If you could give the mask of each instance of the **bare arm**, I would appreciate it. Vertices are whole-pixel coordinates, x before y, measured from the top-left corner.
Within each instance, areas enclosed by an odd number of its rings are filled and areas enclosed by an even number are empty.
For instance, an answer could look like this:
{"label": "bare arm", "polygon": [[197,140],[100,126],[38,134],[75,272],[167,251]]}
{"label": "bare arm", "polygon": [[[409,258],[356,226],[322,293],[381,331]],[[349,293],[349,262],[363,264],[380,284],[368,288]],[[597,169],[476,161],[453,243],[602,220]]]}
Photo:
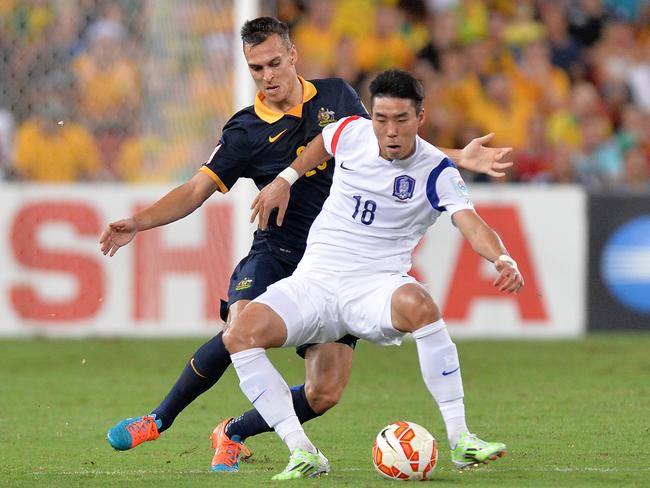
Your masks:
{"label": "bare arm", "polygon": [[129,243],[135,236],[137,232],[168,224],[185,217],[201,206],[208,197],[213,194],[218,187],[206,173],[199,172],[188,181],[172,190],[155,203],[129,218],[110,223],[103,232],[100,238],[101,252],[113,256],[119,248]]}
{"label": "bare arm", "polygon": [[252,213],[251,212],[250,222],[254,222],[255,218],[259,215],[259,228],[265,230],[268,225],[268,221],[270,214],[274,208],[278,208],[277,225],[281,226],[289,202],[291,182],[284,178],[282,174],[291,169],[294,171],[293,177],[296,179],[304,175],[306,172],[315,168],[325,160],[329,159],[331,156],[325,149],[323,137],[320,134],[313,139],[309,143],[299,156],[292,163],[292,164],[270,183],[260,191],[251,205]]}
{"label": "bare arm", "polygon": [[478,173],[484,173],[497,178],[505,176],[504,170],[512,166],[514,164],[507,160],[513,149],[509,147],[497,148],[484,147],[495,135],[491,133],[486,135],[472,140],[462,149],[439,148],[461,168]]}
{"label": "bare arm", "polygon": [[501,291],[509,293],[519,293],[524,284],[524,280],[517,267],[515,261],[510,258],[506,249],[496,232],[486,224],[474,210],[461,210],[453,214],[452,220],[468,242],[472,245],[473,250],[485,258],[494,263],[499,274],[493,285]]}

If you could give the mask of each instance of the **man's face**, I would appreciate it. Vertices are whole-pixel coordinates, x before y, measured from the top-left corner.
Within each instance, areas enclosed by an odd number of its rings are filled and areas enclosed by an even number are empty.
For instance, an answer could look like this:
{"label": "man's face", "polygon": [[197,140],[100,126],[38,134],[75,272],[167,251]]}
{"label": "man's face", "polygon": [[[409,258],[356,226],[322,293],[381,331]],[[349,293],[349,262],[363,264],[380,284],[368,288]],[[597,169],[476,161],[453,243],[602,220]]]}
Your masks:
{"label": "man's face", "polygon": [[244,53],[249,69],[258,89],[266,98],[270,102],[274,104],[282,104],[289,97],[292,86],[296,79],[295,63],[298,57],[294,46],[288,48],[279,35],[273,34],[263,42],[255,46],[244,44]]}
{"label": "man's face", "polygon": [[424,113],[422,109],[417,113],[414,101],[409,99],[388,97],[375,97],[372,108],[372,117],[373,129],[379,142],[381,157],[390,160],[407,158],[414,152],[416,135],[424,120]]}

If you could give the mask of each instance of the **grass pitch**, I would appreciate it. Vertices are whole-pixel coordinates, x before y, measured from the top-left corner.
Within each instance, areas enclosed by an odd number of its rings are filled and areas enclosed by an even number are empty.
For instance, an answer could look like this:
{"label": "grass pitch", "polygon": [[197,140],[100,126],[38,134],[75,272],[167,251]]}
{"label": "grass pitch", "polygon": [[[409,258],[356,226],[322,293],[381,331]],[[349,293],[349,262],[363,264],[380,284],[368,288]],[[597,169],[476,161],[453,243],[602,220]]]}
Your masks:
{"label": "grass pitch", "polygon": [[[410,342],[399,348],[385,348],[359,343],[352,378],[341,404],[322,418],[308,424],[307,432],[330,459],[334,470],[329,477],[289,484],[366,487],[390,485],[373,472],[370,452],[374,436],[384,425],[401,418],[425,425],[439,441],[440,457],[432,487],[471,485],[507,487],[536,486],[650,486],[650,424],[650,335],[596,335],[580,341],[552,342],[499,342],[459,341],[469,427],[486,439],[507,442],[508,456],[483,469],[460,473],[451,468],[442,420],[421,379],[414,343]],[[247,441],[255,456],[238,473],[218,475],[207,471],[212,454],[208,437],[215,423],[250,407],[231,369],[218,385],[191,405],[159,439],[127,452],[114,452],[104,439],[108,427],[124,417],[145,414],[159,402],[200,340],[32,341],[0,341],[0,486],[157,486],[276,486],[269,478],[284,467],[289,455],[273,432]],[[303,381],[303,362],[291,351],[273,351],[271,358],[292,385]]]}

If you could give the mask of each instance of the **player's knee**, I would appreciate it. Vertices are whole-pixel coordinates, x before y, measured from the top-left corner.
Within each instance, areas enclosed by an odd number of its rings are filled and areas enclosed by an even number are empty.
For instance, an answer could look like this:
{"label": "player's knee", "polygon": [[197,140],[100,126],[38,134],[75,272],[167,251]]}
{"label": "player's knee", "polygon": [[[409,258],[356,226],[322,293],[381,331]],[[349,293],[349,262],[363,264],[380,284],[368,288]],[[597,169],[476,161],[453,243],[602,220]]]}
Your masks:
{"label": "player's knee", "polygon": [[305,391],[309,405],[316,413],[322,414],[339,403],[344,389],[344,385],[332,384],[331,383],[326,385],[320,384],[316,384],[312,385],[308,384],[305,387]]}
{"label": "player's knee", "polygon": [[286,327],[278,315],[271,311],[267,305],[251,304],[228,326],[224,333],[223,337],[224,345],[231,355],[232,354],[246,350],[256,348],[260,348],[281,347],[286,340],[287,331]]}
{"label": "player's knee", "polygon": [[441,316],[438,306],[428,292],[418,285],[405,285],[397,290],[393,295],[392,300],[392,312],[393,324],[396,329],[403,331],[411,332],[428,324],[435,322],[441,318]]}
{"label": "player's knee", "polygon": [[230,354],[232,354],[256,347],[261,347],[261,345],[256,342],[256,334],[258,334],[256,324],[248,321],[245,315],[242,315],[228,325],[223,334],[223,341],[226,348]]}
{"label": "player's knee", "polygon": [[245,339],[239,331],[239,327],[236,326],[236,322],[231,322],[228,326],[224,331],[223,338],[224,345],[230,354],[236,353],[246,349],[243,345],[245,343]]}

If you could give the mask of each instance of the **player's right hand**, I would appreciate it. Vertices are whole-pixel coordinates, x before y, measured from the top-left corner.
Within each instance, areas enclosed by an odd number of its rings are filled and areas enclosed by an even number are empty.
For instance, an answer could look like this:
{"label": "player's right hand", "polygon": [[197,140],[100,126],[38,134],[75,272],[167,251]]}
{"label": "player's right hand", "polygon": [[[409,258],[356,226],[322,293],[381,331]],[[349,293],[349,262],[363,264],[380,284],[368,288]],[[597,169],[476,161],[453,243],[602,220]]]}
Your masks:
{"label": "player's right hand", "polygon": [[493,284],[497,288],[502,292],[519,294],[524,285],[524,279],[515,264],[514,267],[511,263],[501,260],[494,261],[494,264],[496,269],[499,274]]}
{"label": "player's right hand", "polygon": [[100,238],[101,252],[105,255],[110,252],[109,256],[113,256],[119,248],[129,243],[134,237],[138,231],[136,223],[133,218],[129,218],[110,223],[102,233]]}
{"label": "player's right hand", "polygon": [[251,206],[252,211],[250,219],[251,224],[255,221],[255,218],[259,216],[258,227],[263,230],[267,230],[270,214],[277,207],[278,211],[276,222],[278,226],[282,225],[285,213],[289,202],[291,185],[283,178],[277,176],[272,182],[262,189],[253,202]]}

